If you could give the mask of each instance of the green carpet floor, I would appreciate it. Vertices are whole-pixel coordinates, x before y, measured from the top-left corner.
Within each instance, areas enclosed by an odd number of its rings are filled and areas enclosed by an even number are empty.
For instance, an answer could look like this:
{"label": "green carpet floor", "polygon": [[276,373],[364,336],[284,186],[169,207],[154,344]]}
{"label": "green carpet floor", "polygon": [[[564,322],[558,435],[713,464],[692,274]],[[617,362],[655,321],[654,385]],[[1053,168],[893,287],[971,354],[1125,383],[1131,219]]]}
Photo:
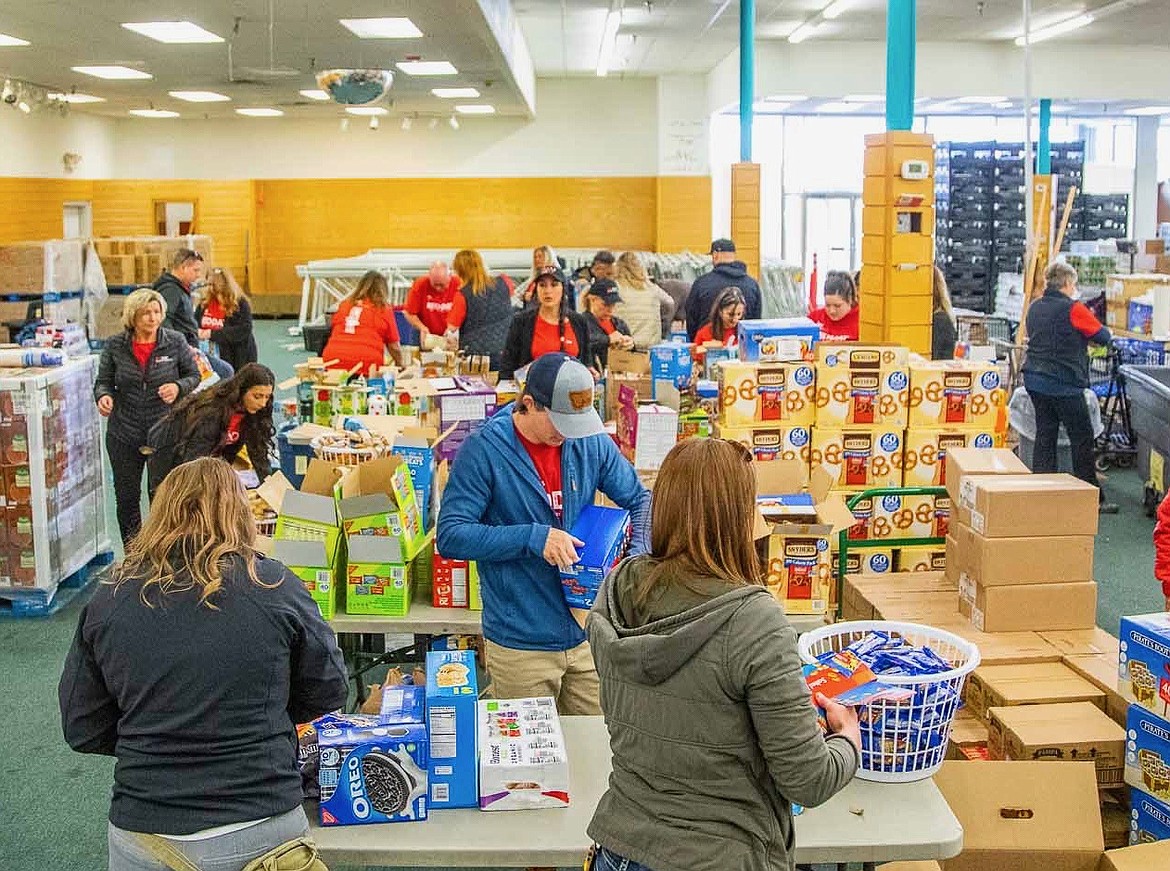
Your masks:
{"label": "green carpet floor", "polygon": [[[105,868],[107,808],[114,760],[72,753],[61,738],[55,691],[63,658],[72,637],[83,595],[48,619],[0,620],[0,743],[0,867],[7,871],[45,871],[51,869],[94,871]],[[1095,564],[1100,585],[1099,625],[1116,635],[1122,614],[1148,613],[1162,608],[1161,592],[1152,578],[1152,524],[1141,508],[1142,485],[1135,472],[1112,473],[1106,488],[1111,499],[1121,505],[1121,514],[1102,519]],[[303,352],[285,347],[297,343],[287,333],[288,322],[258,322],[257,331],[262,360],[276,371],[279,380],[291,374],[293,362],[304,357]]]}

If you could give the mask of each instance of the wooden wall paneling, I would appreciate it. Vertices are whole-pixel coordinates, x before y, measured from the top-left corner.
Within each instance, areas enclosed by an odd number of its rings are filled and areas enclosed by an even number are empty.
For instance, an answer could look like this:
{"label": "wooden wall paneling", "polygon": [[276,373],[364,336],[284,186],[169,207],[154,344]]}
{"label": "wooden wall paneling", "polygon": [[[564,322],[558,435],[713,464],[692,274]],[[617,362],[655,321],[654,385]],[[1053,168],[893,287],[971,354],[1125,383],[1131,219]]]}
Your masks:
{"label": "wooden wall paneling", "polygon": [[92,201],[94,182],[86,180],[25,178],[0,178],[0,243],[57,239],[63,235],[63,204],[70,201]]}
{"label": "wooden wall paneling", "polygon": [[656,237],[655,250],[665,252],[678,252],[687,250],[698,253],[707,252],[711,240],[712,218],[712,185],[710,176],[661,176],[656,179],[657,205]]}

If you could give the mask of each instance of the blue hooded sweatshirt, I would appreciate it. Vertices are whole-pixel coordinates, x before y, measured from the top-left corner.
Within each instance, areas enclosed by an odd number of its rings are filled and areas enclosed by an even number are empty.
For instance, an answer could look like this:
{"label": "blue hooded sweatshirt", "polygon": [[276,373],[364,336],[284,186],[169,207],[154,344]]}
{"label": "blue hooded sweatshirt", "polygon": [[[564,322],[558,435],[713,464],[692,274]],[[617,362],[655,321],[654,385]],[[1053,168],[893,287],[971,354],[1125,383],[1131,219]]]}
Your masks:
{"label": "blue hooded sweatshirt", "polygon": [[565,441],[562,448],[563,523],[558,521],[531,458],[518,439],[510,405],[501,410],[461,447],[443,496],[437,527],[437,548],[446,558],[476,560],[481,581],[484,638],[507,648],[555,652],[571,649],[586,641],[585,633],[573,618],[565,602],[558,569],[548,564],[542,555],[550,527],[570,530],[584,506],[593,503],[598,490],[631,513],[631,556],[649,550],[650,494],[607,434]]}

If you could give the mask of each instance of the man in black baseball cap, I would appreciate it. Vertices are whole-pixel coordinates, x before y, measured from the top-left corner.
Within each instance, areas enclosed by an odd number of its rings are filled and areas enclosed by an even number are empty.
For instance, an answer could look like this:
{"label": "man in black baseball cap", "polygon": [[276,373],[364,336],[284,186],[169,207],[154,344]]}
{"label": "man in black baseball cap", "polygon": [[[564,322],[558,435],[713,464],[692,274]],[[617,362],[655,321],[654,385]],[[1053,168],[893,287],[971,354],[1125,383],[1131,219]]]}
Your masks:
{"label": "man in black baseball cap", "polygon": [[594,406],[594,378],[578,360],[558,352],[538,357],[528,368],[527,380],[517,401],[496,414],[461,447],[444,494],[437,530],[437,548],[446,558],[476,560],[482,584],[485,651],[495,695],[500,698],[554,697],[562,714],[599,714],[598,679],[586,636],[565,602],[559,569],[574,565],[584,543],[569,534],[584,506],[593,504],[598,490],[631,513],[631,555],[649,550],[650,495],[607,433]]}
{"label": "man in black baseball cap", "polygon": [[745,300],[745,319],[757,319],[762,317],[762,295],[758,282],[747,274],[746,265],[736,258],[736,247],[733,240],[719,237],[712,242],[710,250],[713,266],[712,271],[701,276],[693,283],[686,305],[686,319],[688,338],[693,341],[697,330],[710,319],[712,306],[723,291],[731,286],[739,288]]}
{"label": "man in black baseball cap", "polygon": [[589,358],[600,372],[608,366],[608,354],[611,346],[627,350],[633,349],[634,343],[629,327],[623,319],[614,316],[614,306],[624,301],[619,293],[615,282],[605,277],[594,282],[586,297],[586,312],[584,316],[587,325],[589,346]]}

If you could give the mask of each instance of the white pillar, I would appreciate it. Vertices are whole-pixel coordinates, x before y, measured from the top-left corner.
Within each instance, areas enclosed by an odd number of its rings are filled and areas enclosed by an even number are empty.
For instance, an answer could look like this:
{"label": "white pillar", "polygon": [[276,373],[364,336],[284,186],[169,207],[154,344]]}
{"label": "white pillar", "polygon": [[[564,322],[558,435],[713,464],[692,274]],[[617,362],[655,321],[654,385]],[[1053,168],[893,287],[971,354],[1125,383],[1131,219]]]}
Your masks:
{"label": "white pillar", "polygon": [[1132,237],[1137,240],[1155,238],[1157,233],[1158,173],[1158,131],[1161,119],[1156,116],[1139,116],[1136,120],[1136,142],[1134,190],[1131,202],[1131,215]]}

